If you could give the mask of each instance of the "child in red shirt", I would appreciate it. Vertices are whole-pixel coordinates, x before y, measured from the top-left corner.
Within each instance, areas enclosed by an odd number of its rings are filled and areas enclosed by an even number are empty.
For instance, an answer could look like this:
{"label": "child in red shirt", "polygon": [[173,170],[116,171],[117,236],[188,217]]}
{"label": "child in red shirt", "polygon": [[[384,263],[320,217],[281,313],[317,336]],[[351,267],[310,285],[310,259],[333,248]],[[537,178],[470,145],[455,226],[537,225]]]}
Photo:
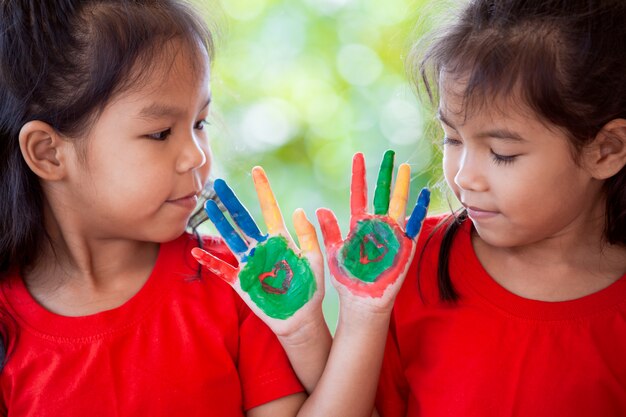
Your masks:
{"label": "child in red shirt", "polygon": [[456,22],[437,35],[415,68],[433,97],[438,89],[438,117],[443,128],[443,168],[446,182],[463,207],[453,215],[427,219],[412,265],[394,306],[376,405],[381,416],[547,416],[626,416],[626,145],[626,6],[623,1],[478,0],[466,3]]}

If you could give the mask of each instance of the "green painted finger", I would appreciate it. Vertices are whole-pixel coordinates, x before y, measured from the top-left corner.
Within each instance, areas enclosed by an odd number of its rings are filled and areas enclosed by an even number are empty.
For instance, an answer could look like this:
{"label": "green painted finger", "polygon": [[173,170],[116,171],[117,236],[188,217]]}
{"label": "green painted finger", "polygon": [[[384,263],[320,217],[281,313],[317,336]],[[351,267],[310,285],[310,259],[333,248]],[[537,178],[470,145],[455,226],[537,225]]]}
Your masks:
{"label": "green painted finger", "polygon": [[383,157],[380,168],[374,197],[374,213],[377,215],[386,215],[389,207],[391,186],[395,152],[392,150],[387,150]]}

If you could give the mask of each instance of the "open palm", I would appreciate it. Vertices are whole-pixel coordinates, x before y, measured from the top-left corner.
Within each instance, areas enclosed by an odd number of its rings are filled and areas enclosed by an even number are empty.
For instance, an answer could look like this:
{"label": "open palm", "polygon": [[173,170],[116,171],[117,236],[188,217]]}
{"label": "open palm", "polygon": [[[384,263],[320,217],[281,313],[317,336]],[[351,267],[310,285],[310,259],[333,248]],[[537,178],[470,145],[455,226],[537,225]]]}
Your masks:
{"label": "open palm", "polygon": [[317,214],[324,239],[330,272],[338,283],[337,288],[340,294],[348,292],[358,296],[376,299],[383,305],[391,305],[402,282],[414,254],[417,238],[429,204],[430,194],[426,188],[422,190],[410,217],[405,224],[405,211],[408,198],[410,175],[410,168],[407,163],[400,166],[393,194],[390,198],[394,151],[386,151],[380,169],[374,199],[374,214],[367,213],[367,191],[365,165],[363,154],[357,153],[353,159],[351,190],[351,209],[350,230],[346,240],[342,238],[336,218],[331,210],[325,209],[318,209]]}
{"label": "open palm", "polygon": [[214,201],[206,201],[205,210],[230,249],[238,258],[239,266],[235,267],[199,248],[194,248],[193,255],[200,263],[230,284],[254,312],[278,335],[289,333],[320,313],[324,291],[323,261],[315,230],[301,209],[296,210],[293,217],[295,229],[301,248],[296,246],[285,226],[281,213],[263,169],[257,166],[251,171],[268,233],[263,235],[250,214],[223,180],[217,179],[214,185],[216,193],[228,211],[239,232],[230,223]]}

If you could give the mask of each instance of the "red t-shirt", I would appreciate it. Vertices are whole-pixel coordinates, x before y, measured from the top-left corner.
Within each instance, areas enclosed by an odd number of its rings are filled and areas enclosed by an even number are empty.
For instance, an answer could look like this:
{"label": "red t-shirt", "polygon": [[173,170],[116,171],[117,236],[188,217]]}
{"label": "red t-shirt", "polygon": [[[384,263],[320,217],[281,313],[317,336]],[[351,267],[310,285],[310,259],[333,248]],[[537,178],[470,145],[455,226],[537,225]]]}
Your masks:
{"label": "red t-shirt", "polygon": [[465,221],[453,242],[450,260],[451,279],[460,296],[458,304],[445,304],[438,300],[436,269],[443,228],[434,234],[422,257],[419,283],[417,277],[417,265],[422,247],[440,217],[426,220],[413,264],[394,306],[377,399],[377,408],[383,417],[408,416],[437,417],[502,417],[599,417],[626,416],[626,275],[605,289],[579,299],[562,302],[544,302],[525,299],[511,293],[495,282],[484,270],[476,256],[471,243],[471,221]]}
{"label": "red t-shirt", "polygon": [[[274,334],[254,315],[226,283],[204,270],[200,276],[199,268],[189,251],[198,243],[190,235],[184,235],[176,240],[161,245],[157,261],[149,280],[134,297],[118,308],[83,317],[65,317],[48,312],[32,298],[19,275],[13,274],[5,278],[0,286],[0,306],[12,320],[8,328],[8,355],[6,365],[0,374],[0,412],[16,416],[110,417],[117,416],[240,416],[248,409],[303,390]],[[216,240],[207,238],[205,248],[224,259],[228,250]]]}

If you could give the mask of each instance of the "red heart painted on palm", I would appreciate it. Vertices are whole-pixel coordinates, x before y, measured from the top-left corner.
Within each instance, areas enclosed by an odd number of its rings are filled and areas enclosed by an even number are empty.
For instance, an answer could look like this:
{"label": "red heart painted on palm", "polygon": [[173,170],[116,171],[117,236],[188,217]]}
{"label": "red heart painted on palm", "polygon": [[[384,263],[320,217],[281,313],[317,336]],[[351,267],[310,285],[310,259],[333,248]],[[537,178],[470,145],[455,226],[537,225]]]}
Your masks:
{"label": "red heart painted on palm", "polygon": [[[363,239],[360,246],[360,263],[365,265],[366,264],[377,262],[384,258],[387,253],[389,252],[389,248],[385,244],[380,242],[375,234],[369,232]],[[367,242],[373,244],[379,252],[379,255],[374,258],[369,258],[366,249]]]}
{"label": "red heart painted on palm", "polygon": [[[264,290],[269,293],[274,294],[285,294],[288,290],[290,286],[293,276],[293,272],[290,266],[287,261],[283,259],[280,262],[276,263],[271,271],[260,274],[258,277]],[[282,283],[281,287],[274,287],[265,281],[271,278],[276,278],[280,270],[285,271],[285,278]]]}

